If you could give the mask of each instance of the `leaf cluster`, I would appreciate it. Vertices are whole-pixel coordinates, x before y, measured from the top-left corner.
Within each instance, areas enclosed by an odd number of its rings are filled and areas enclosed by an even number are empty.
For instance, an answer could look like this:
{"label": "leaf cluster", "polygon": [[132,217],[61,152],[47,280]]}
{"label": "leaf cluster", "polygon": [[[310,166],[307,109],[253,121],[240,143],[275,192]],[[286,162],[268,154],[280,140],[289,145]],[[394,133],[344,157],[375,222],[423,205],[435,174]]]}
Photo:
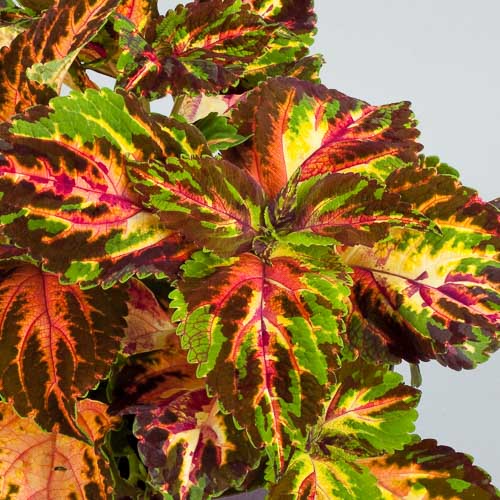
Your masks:
{"label": "leaf cluster", "polygon": [[[0,459],[0,498],[208,498],[264,486],[275,499],[499,498],[489,476],[463,454],[413,434],[420,391],[392,371],[394,363],[435,361],[454,370],[473,369],[499,348],[499,203],[485,203],[474,190],[461,185],[457,172],[434,157],[419,156],[418,129],[408,101],[376,106],[323,86],[318,79],[323,58],[309,54],[316,23],[312,0],[197,0],[161,13],[155,0],[57,0],[43,2],[0,0]],[[150,112],[150,102],[170,94],[175,100],[170,116]],[[115,89],[98,88],[91,71],[114,78]]]}

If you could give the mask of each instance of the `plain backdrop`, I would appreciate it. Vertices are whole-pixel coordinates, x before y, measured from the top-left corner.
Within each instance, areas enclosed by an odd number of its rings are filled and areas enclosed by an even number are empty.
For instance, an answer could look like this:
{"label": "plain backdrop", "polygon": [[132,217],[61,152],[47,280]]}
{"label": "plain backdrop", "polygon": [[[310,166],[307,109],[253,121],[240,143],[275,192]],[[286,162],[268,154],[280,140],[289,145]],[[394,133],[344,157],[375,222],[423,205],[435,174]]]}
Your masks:
{"label": "plain backdrop", "polygon": [[[316,0],[319,33],[312,51],[324,54],[326,62],[321,74],[324,85],[376,104],[410,100],[419,123],[426,155],[437,155],[461,172],[464,185],[476,188],[486,201],[500,196],[500,173],[498,156],[500,149],[500,69],[499,65],[500,43],[500,4],[498,0],[354,0],[348,1]],[[475,457],[475,462],[490,473],[496,485],[500,487],[500,354],[496,354],[485,364],[472,371],[454,372],[435,363],[422,363],[423,386],[416,432],[423,437],[430,437]],[[161,12],[174,6],[177,2],[169,0],[159,2]],[[263,498],[263,492],[255,492],[238,498]],[[164,101],[156,106],[157,111],[168,109]],[[406,374],[406,367],[402,365],[397,370]]]}

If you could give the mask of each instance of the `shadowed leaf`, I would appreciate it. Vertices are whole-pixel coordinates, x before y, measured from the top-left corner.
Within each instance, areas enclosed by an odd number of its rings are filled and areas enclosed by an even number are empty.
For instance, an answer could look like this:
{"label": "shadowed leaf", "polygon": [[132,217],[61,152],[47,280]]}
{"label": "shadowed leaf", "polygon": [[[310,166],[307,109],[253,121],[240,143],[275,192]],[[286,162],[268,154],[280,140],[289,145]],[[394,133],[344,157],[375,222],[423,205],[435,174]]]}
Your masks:
{"label": "shadowed leaf", "polygon": [[104,459],[94,447],[81,441],[54,431],[49,433],[40,429],[32,419],[19,417],[8,403],[0,403],[0,497],[5,498],[17,498],[21,499],[36,498],[75,498],[89,500],[95,500],[99,498],[108,498],[112,491],[110,474]]}
{"label": "shadowed leaf", "polygon": [[92,443],[100,443],[104,438],[108,431],[115,427],[117,427],[120,421],[120,418],[115,416],[110,416],[107,411],[108,409],[108,405],[99,401],[88,399],[84,399],[77,402],[77,425],[88,437]]}
{"label": "shadowed leaf", "polygon": [[210,494],[220,494],[229,488],[240,485],[249,471],[257,466],[261,454],[250,443],[245,433],[236,429],[231,416],[221,414],[217,407],[217,401],[206,396],[205,380],[196,378],[195,366],[186,362],[185,354],[180,350],[176,339],[170,339],[167,349],[131,358],[118,376],[114,408],[123,413],[136,414],[134,432],[139,441],[138,446],[139,452],[149,470],[153,484],[162,491],[178,498],[192,498],[197,494],[204,498]]}
{"label": "shadowed leaf", "polygon": [[119,346],[125,325],[126,305],[126,294],[120,287],[105,291],[98,288],[88,291],[81,291],[78,287],[60,285],[56,276],[45,273],[33,265],[25,264],[18,267],[9,266],[0,271],[0,390],[4,397],[13,402],[15,409],[23,416],[29,415],[46,430],[51,430],[57,426],[61,432],[75,436],[82,435],[75,425],[75,400],[96,385],[99,380],[106,376]]}
{"label": "shadowed leaf", "polygon": [[170,335],[175,334],[176,327],[171,323],[170,316],[160,305],[152,291],[144,284],[135,278],[129,281],[129,293],[127,322],[127,326],[124,337],[122,341],[123,351],[127,355],[140,353],[164,348]]}

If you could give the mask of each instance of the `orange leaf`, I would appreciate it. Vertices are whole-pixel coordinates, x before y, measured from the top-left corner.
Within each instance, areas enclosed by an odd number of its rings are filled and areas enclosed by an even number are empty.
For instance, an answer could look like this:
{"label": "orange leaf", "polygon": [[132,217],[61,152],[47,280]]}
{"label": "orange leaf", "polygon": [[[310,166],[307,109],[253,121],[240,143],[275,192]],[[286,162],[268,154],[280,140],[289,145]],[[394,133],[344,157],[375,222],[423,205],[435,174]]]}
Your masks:
{"label": "orange leaf", "polygon": [[89,399],[85,399],[77,402],[77,424],[94,443],[98,442],[103,439],[107,432],[118,425],[120,421],[120,417],[110,416],[107,412],[108,406],[102,402]]}
{"label": "orange leaf", "polygon": [[95,500],[101,498],[109,498],[112,491],[109,473],[106,463],[94,447],[76,439],[54,432],[48,433],[41,430],[32,419],[19,417],[8,403],[0,403],[0,498],[35,499],[58,499],[69,498]]}
{"label": "orange leaf", "polygon": [[105,291],[99,288],[83,291],[77,286],[62,286],[55,275],[49,274],[30,264],[6,267],[0,270],[0,390],[3,396],[13,403],[16,410],[23,416],[30,416],[46,430],[52,430],[57,426],[60,432],[81,437],[81,432],[75,424],[75,399],[94,387],[98,381],[106,375],[120,345],[120,338],[125,327],[126,295],[122,287],[116,287]]}

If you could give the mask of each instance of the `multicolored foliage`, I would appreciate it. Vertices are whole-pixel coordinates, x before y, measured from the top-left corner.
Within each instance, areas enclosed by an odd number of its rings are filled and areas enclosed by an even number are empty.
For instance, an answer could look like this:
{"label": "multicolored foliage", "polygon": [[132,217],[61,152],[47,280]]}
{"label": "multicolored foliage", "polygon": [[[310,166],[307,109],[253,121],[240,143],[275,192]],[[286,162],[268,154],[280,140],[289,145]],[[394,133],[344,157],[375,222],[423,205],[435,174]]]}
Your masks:
{"label": "multicolored foliage", "polygon": [[[63,434],[56,430],[49,432],[43,430],[30,418],[21,418],[8,403],[2,402],[0,407],[0,495],[4,498],[79,498],[89,500],[108,497],[112,491],[111,477],[105,458],[94,444],[93,439],[88,443]],[[107,431],[112,424],[104,409],[100,413],[99,425],[96,419],[90,420],[91,415],[87,407],[80,416],[87,425],[81,428],[86,430],[88,424],[97,437]]]}
{"label": "multicolored foliage", "polygon": [[411,433],[414,428],[413,423],[417,416],[416,407],[420,395],[418,390],[402,384],[402,377],[384,367],[369,365],[359,361],[352,363],[346,362],[337,373],[337,379],[332,398],[327,402],[323,416],[317,426],[312,429],[308,446],[295,452],[279,482],[271,488],[270,499],[323,499],[368,498],[376,500],[418,498],[424,499],[437,498],[458,499],[467,498],[499,498],[498,491],[491,485],[489,476],[473,464],[470,458],[448,447],[440,446],[433,440],[421,440]]}
{"label": "multicolored foliage", "polygon": [[369,469],[376,479],[381,498],[410,498],[414,496],[418,498],[444,498],[458,500],[466,498],[482,499],[499,498],[499,491],[491,485],[489,476],[483,470],[474,466],[471,459],[465,454],[456,452],[450,447],[437,445],[436,440],[427,439],[413,445],[408,446],[393,455],[359,460],[359,464]]}
{"label": "multicolored foliage", "polygon": [[202,497],[223,492],[242,483],[248,472],[259,464],[260,454],[243,431],[236,428],[230,416],[222,414],[217,405],[217,399],[208,397],[205,388],[205,379],[195,377],[196,366],[188,363],[174,334],[164,349],[129,358],[115,381],[116,388],[114,408],[122,413],[136,414],[134,433],[138,440],[138,450],[149,471],[151,480],[160,490],[177,498],[190,498],[197,495]]}
{"label": "multicolored foliage", "polygon": [[117,62],[118,84],[125,89],[150,98],[156,98],[168,93],[177,94],[206,92],[215,93],[232,88],[248,89],[269,77],[281,74],[303,72],[313,77],[317,70],[317,61],[301,60],[307,53],[312,40],[311,32],[314,28],[314,17],[311,12],[304,11],[306,19],[299,20],[297,24],[290,21],[290,13],[284,12],[270,14],[268,7],[252,5],[242,0],[209,0],[189,3],[168,11],[157,25],[155,38],[149,42],[142,36],[131,18],[118,15],[114,24],[122,51]]}
{"label": "multicolored foliage", "polygon": [[52,87],[59,91],[67,70],[82,47],[90,41],[118,5],[119,0],[84,0],[70,2],[59,0],[52,3],[46,11],[27,28],[18,34],[7,47],[3,47],[0,53],[0,119],[8,120],[15,114],[23,111],[34,104],[47,104],[56,94]]}
{"label": "multicolored foliage", "polygon": [[0,164],[1,220],[6,235],[17,245],[29,249],[31,256],[42,262],[47,270],[59,274],[66,283],[101,284],[109,286],[118,280],[125,280],[135,274],[173,275],[182,261],[189,255],[190,247],[185,245],[183,236],[166,228],[157,217],[142,205],[127,176],[127,168],[132,164],[177,157],[181,155],[202,154],[209,151],[199,131],[193,127],[170,118],[155,118],[145,112],[134,97],[104,89],[53,99],[48,107],[35,107],[3,127]]}
{"label": "multicolored foliage", "polygon": [[183,348],[188,349],[188,361],[199,363],[198,376],[207,376],[207,387],[209,394],[216,396],[224,410],[232,412],[237,422],[247,430],[256,445],[265,444],[272,464],[279,472],[288,457],[293,443],[305,443],[307,426],[315,422],[321,401],[327,396],[337,358],[335,354],[341,344],[342,318],[347,311],[348,281],[336,259],[321,248],[289,248],[277,246],[264,260],[247,251],[237,257],[224,260],[200,251],[184,265],[184,276],[177,291],[172,294],[176,311],[171,319],[181,320],[178,330]]}
{"label": "multicolored foliage", "polygon": [[170,316],[160,304],[152,291],[142,282],[136,279],[129,280],[129,296],[127,304],[128,308],[128,314],[126,318],[127,324],[124,337],[122,340],[122,349],[125,354],[130,355],[162,349],[167,345],[167,341],[171,334],[175,333],[176,327],[171,321]]}
{"label": "multicolored foliage", "polygon": [[248,171],[262,186],[268,195],[275,197],[299,168],[299,180],[303,181],[322,174],[338,172],[357,173],[383,181],[394,169],[412,164],[417,158],[417,153],[422,147],[414,141],[418,135],[415,120],[407,102],[376,107],[320,85],[294,79],[278,78],[264,83],[251,92],[230,112],[231,120],[242,136],[252,136],[248,141],[224,153],[224,157]]}
{"label": "multicolored foliage", "polygon": [[495,207],[482,201],[474,190],[463,187],[455,177],[424,165],[418,168],[395,171],[388,180],[402,199],[436,222],[441,233],[408,231],[397,228],[391,229],[391,237],[369,249],[362,245],[342,250],[343,260],[353,268],[355,285],[352,294],[354,307],[348,332],[353,343],[363,355],[375,360],[401,358],[414,362],[436,359],[441,363],[455,369],[470,368],[483,361],[498,348],[500,289],[500,270],[498,259],[500,249],[499,212]]}
{"label": "multicolored foliage", "polygon": [[78,436],[80,432],[75,422],[75,408],[76,398],[82,396],[106,375],[119,347],[125,324],[125,291],[120,287],[105,291],[97,288],[85,292],[78,287],[60,285],[56,276],[49,274],[30,264],[2,266],[0,273],[0,390],[4,398],[12,403],[17,412],[23,416],[30,416],[45,429],[52,430],[56,427],[65,434]]}
{"label": "multicolored foliage", "polygon": [[[500,498],[487,475],[463,454],[412,434],[420,393],[391,371],[390,363],[436,360],[454,369],[472,369],[499,348],[500,279],[499,200],[487,203],[459,181],[457,171],[433,157],[419,157],[416,122],[408,102],[374,106],[319,84],[320,55],[308,55],[316,20],[311,0],[197,0],[161,13],[155,0],[76,0],[45,2],[0,0],[0,453],[0,498],[206,498],[264,485],[275,499]],[[149,112],[149,101],[170,94],[176,97],[171,117]],[[91,69],[116,79],[115,90],[101,88],[91,79]],[[62,83],[74,89],[68,96]]]}

